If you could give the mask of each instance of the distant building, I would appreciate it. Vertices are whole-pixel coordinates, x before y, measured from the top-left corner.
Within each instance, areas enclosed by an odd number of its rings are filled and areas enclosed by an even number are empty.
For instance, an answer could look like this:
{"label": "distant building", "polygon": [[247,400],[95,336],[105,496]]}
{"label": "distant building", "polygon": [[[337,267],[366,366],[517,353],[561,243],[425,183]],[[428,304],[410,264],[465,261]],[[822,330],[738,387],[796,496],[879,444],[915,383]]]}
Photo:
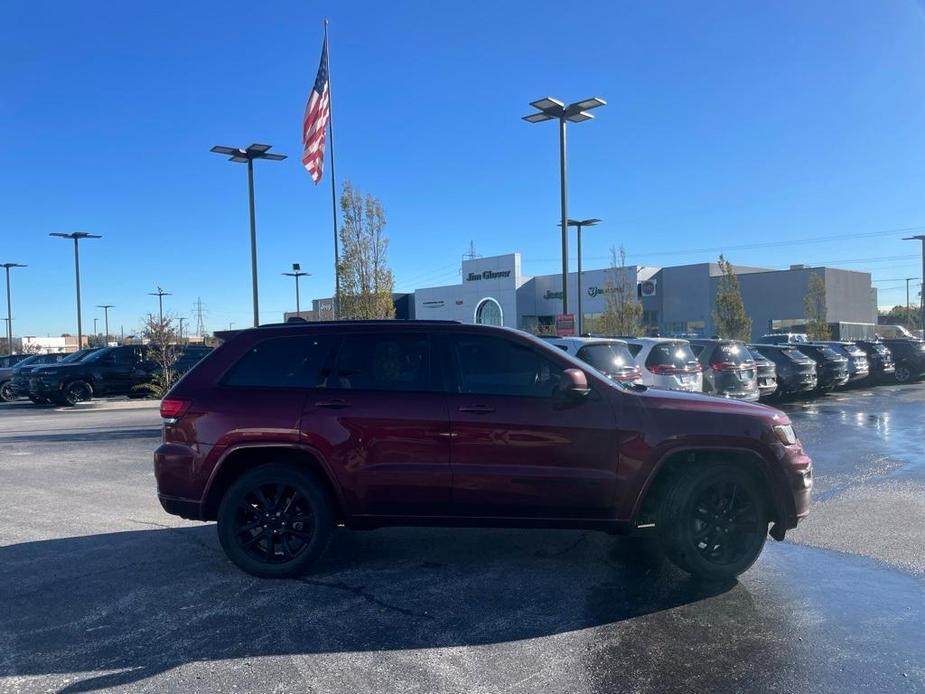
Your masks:
{"label": "distant building", "polygon": [[[79,350],[77,336],[46,337],[34,336],[25,336],[21,338],[14,338],[14,349],[21,352],[46,354],[47,353],[71,353]],[[82,345],[85,349],[88,345],[89,336],[85,335],[82,338]]]}
{"label": "distant building", "polygon": [[[411,294],[396,294],[396,318],[445,319],[512,327],[534,332],[550,332],[562,307],[561,274],[524,276],[519,252],[499,256],[462,259],[460,284],[417,289]],[[642,305],[644,328],[662,335],[693,334],[709,337],[716,333],[712,313],[721,272],[716,262],[666,267],[627,266],[620,271],[607,268],[582,271],[582,312],[585,332],[594,332],[597,319],[605,309],[607,292],[624,283],[635,290]],[[792,266],[786,270],[735,265],[745,308],[753,323],[752,340],[772,330],[782,330],[805,323],[804,301],[811,273],[823,274],[826,284],[827,321],[856,324],[862,332],[872,333],[877,320],[877,292],[872,286],[870,273],[824,267]],[[308,320],[328,319],[332,299],[314,300],[312,311],[301,314]],[[574,271],[568,276],[570,312],[577,313],[578,277]]]}

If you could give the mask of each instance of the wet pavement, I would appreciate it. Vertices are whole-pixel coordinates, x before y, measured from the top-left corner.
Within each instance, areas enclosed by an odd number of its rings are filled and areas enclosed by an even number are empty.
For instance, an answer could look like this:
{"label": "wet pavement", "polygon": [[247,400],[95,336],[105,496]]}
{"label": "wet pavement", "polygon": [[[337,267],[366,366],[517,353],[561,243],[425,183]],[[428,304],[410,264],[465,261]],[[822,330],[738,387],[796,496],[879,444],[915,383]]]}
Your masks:
{"label": "wet pavement", "polygon": [[850,390],[813,401],[784,404],[815,463],[819,499],[809,520],[783,543],[770,542],[756,566],[734,583],[704,586],[665,564],[645,560],[617,537],[576,531],[391,529],[363,533],[340,531],[316,570],[300,581],[260,581],[240,573],[224,558],[211,525],[193,524],[164,514],[155,500],[150,454],[158,439],[156,411],[62,412],[0,408],[0,670],[0,691],[351,692],[667,692],[680,691],[817,692],[925,692],[925,455],[921,444],[925,420],[925,385]]}

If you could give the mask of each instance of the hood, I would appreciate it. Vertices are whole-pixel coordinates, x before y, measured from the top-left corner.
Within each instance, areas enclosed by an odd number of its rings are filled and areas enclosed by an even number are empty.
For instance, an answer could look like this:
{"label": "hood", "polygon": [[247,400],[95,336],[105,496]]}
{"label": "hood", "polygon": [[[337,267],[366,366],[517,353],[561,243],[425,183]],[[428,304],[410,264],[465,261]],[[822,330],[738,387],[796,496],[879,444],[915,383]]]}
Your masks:
{"label": "hood", "polygon": [[35,367],[29,367],[33,375],[39,375],[49,373],[61,373],[67,370],[70,370],[84,366],[78,362],[73,363],[63,363],[37,366]]}
{"label": "hood", "polygon": [[779,410],[765,405],[699,393],[650,389],[644,392],[636,393],[644,407],[654,409],[689,410],[700,413],[707,412],[722,414],[757,417],[766,420],[772,420],[776,423],[784,424],[790,421],[787,415]]}

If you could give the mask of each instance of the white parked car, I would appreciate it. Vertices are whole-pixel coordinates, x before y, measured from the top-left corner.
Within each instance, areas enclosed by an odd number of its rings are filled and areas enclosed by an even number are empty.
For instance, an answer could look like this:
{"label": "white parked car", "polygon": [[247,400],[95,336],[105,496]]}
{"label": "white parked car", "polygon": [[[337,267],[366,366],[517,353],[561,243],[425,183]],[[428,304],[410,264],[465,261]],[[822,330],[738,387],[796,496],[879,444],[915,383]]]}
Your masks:
{"label": "white parked car", "polygon": [[697,358],[693,353],[687,340],[667,338],[646,338],[626,339],[627,345],[642,373],[642,384],[656,388],[694,392],[701,392],[703,384],[702,367]]}
{"label": "white parked car", "polygon": [[642,378],[641,369],[636,363],[625,341],[620,339],[585,337],[543,337],[544,341],[583,361],[613,380],[626,383],[640,383]]}

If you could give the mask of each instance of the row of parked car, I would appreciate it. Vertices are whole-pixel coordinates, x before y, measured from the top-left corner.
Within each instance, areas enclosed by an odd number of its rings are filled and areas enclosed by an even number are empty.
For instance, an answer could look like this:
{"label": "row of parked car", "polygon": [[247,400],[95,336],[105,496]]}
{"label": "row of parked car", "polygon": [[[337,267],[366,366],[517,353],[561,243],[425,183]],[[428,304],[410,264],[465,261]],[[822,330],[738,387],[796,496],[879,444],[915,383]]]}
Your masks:
{"label": "row of parked car", "polygon": [[[59,353],[32,355],[10,355],[0,358],[0,401],[6,402],[21,398],[27,398],[36,404],[54,403],[72,405],[101,396],[127,395],[131,397],[144,397],[147,393],[140,387],[154,379],[160,367],[152,360],[149,348],[143,345],[120,345],[120,346],[84,349],[70,354]],[[202,345],[186,345],[181,347],[173,370],[183,374],[209,352],[210,348]]]}
{"label": "row of parked car", "polygon": [[765,335],[758,344],[718,339],[563,337],[544,338],[554,345],[589,364],[615,380],[672,390],[708,393],[750,401],[773,397],[780,398],[811,391],[828,392],[851,383],[912,382],[925,376],[925,342],[915,339],[900,339],[811,342],[802,334]]}

